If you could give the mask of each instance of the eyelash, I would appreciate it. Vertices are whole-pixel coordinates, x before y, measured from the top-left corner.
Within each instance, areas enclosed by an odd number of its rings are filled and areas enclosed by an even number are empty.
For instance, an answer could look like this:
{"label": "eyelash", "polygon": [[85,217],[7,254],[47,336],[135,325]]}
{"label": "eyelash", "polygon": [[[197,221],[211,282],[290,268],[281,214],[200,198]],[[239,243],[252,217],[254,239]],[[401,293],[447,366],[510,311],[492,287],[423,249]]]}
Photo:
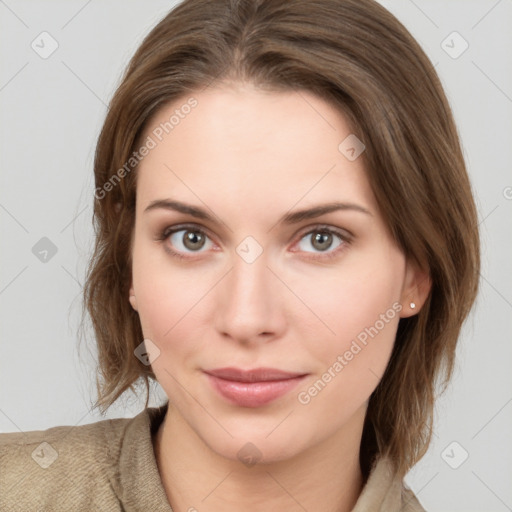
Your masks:
{"label": "eyelash", "polygon": [[[325,225],[315,225],[308,231],[302,234],[299,239],[299,242],[308,235],[316,233],[325,233],[335,235],[341,239],[341,243],[338,247],[331,251],[327,251],[323,253],[319,252],[317,256],[307,256],[308,259],[319,260],[325,261],[337,257],[341,251],[343,251],[346,245],[351,243],[351,239],[349,235]],[[157,235],[156,240],[160,242],[164,242],[173,234],[180,231],[192,231],[210,238],[204,230],[195,225],[186,224],[172,227],[168,226],[165,228]],[[165,249],[172,256],[182,260],[190,260],[191,258],[182,254],[182,253],[174,250],[167,245],[166,244]]]}

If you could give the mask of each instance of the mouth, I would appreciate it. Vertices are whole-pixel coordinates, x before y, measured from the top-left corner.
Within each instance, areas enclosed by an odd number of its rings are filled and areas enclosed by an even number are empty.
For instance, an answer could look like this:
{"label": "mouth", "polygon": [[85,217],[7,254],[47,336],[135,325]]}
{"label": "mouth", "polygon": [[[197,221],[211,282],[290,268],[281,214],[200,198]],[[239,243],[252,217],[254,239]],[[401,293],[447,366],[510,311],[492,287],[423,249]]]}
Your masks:
{"label": "mouth", "polygon": [[272,368],[259,368],[248,370],[233,368],[221,368],[217,369],[204,371],[213,389],[228,402],[236,406],[253,408],[262,406],[271,402],[286,394],[298,385],[307,375],[303,373],[290,372]]}

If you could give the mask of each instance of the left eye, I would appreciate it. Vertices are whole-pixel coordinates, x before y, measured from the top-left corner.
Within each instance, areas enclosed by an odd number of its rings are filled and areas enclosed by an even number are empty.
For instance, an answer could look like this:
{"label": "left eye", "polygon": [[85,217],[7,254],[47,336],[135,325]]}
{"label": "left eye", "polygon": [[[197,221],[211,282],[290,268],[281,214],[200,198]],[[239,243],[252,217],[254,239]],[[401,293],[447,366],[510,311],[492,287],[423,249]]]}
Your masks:
{"label": "left eye", "polygon": [[[298,245],[300,249],[305,252],[316,252],[314,251],[308,251],[305,247],[304,241],[309,241],[306,243],[311,245],[315,249],[320,252],[326,252],[330,249],[335,249],[341,245],[344,241],[343,237],[339,234],[327,228],[323,228],[321,229],[316,229],[306,234],[301,240]],[[335,239],[338,239],[337,244],[333,246],[336,241]]]}

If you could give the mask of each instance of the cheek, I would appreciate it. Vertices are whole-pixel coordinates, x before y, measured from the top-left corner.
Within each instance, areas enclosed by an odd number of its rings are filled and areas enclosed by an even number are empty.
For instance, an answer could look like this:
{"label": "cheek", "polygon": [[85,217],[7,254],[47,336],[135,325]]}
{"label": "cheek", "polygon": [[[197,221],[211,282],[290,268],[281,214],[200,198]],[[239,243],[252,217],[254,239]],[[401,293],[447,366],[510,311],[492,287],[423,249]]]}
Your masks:
{"label": "cheek", "polygon": [[144,335],[149,338],[164,339],[181,319],[200,301],[201,297],[208,289],[203,290],[206,285],[197,272],[184,270],[172,265],[170,257],[160,245],[153,246],[151,242],[144,240],[141,235],[135,244],[133,254],[133,282],[136,293],[138,310]]}
{"label": "cheek", "polygon": [[196,266],[179,266],[170,262],[169,257],[164,250],[141,245],[135,248],[133,255],[133,280],[137,298],[138,311],[144,338],[152,341],[159,348],[158,356],[152,363],[152,368],[158,380],[166,390],[175,390],[177,384],[172,377],[194,368],[195,359],[202,349],[202,343],[212,336],[207,327],[211,328],[211,321],[206,310],[211,299],[211,292],[218,278],[217,274],[200,269]]}
{"label": "cheek", "polygon": [[366,330],[376,325],[383,338],[389,337],[394,338],[393,330],[398,322],[398,315],[396,310],[401,308],[399,303],[403,278],[403,258],[392,251],[383,251],[383,256],[373,259],[361,258],[356,261],[347,261],[337,273],[329,272],[316,275],[313,287],[310,280],[298,278],[296,287],[308,308],[317,316],[316,328],[322,330],[322,336],[332,343],[318,344],[319,348],[323,347],[328,354],[335,347],[340,350],[360,335],[362,339]]}
{"label": "cheek", "polygon": [[189,279],[184,279],[180,272],[161,272],[157,265],[140,268],[142,278],[137,289],[138,310],[144,338],[152,341],[158,348],[152,361],[151,366],[157,380],[169,396],[179,396],[183,373],[193,368],[195,358],[200,351],[200,340],[205,338],[201,333],[201,327],[205,322],[200,319],[201,314],[201,298],[206,292],[195,280],[193,285]]}
{"label": "cheek", "polygon": [[[403,280],[404,260],[400,254],[392,249],[382,252],[380,258],[362,259],[352,265],[347,264],[335,280],[320,280],[315,292],[308,295],[312,307],[335,334],[325,329],[323,338],[330,342],[310,344],[310,352],[317,363],[314,377],[301,391],[299,402],[305,405],[314,402],[319,411],[329,407],[342,420],[367,400],[379,382],[386,368],[393,348],[401,310],[400,297]],[[307,294],[307,287],[302,291]]]}

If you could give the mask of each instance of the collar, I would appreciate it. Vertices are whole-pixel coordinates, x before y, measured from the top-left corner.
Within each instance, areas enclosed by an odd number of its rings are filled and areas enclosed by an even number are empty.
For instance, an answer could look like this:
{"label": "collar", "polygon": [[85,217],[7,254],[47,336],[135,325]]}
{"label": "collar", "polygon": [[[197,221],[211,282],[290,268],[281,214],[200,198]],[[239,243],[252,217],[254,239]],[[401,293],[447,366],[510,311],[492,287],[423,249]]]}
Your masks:
{"label": "collar", "polygon": [[117,422],[112,419],[111,428],[106,433],[109,452],[115,451],[118,453],[109,453],[109,457],[118,462],[118,466],[111,476],[111,483],[126,512],[139,512],[143,510],[150,510],[154,512],[173,512],[166,495],[156,461],[152,438],[164,418],[168,408],[168,401],[163,406],[147,408],[129,421]]}

